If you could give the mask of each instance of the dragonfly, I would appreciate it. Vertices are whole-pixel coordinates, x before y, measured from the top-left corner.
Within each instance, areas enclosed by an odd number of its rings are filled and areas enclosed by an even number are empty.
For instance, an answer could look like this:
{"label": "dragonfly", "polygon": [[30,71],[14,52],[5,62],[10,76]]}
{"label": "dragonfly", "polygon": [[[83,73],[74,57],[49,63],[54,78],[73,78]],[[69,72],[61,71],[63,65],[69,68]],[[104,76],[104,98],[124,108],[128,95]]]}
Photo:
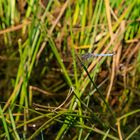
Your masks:
{"label": "dragonfly", "polygon": [[98,54],[90,53],[86,53],[82,55],[81,54],[81,58],[84,60],[86,60],[93,57],[99,57],[99,56],[103,57],[108,56],[112,56],[116,54],[114,53]]}

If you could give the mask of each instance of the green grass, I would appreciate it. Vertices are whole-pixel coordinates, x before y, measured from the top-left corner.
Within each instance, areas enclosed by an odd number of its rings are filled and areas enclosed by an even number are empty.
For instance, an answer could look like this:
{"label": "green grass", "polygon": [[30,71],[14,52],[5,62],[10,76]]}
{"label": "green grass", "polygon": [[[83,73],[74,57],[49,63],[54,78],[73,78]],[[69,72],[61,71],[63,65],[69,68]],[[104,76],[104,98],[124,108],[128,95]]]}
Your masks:
{"label": "green grass", "polygon": [[[140,139],[139,120],[139,106],[140,72],[139,68],[140,62],[140,45],[139,41],[140,35],[139,17],[140,9],[139,11],[140,2],[136,0],[121,1],[105,0],[82,0],[74,1],[70,0],[62,1],[55,0],[45,1],[36,1],[31,0],[25,1],[20,1],[0,0],[0,83],[1,81],[0,90],[0,117],[1,121],[0,138],[5,139],[29,140],[36,139],[53,139],[57,140],[64,139],[76,139],[80,140],[95,139],[100,139],[104,140],[109,139],[117,140],[128,139]],[[93,58],[88,61],[82,60],[81,55],[88,52],[93,53],[102,53],[115,52],[116,54],[112,57],[103,57]]]}

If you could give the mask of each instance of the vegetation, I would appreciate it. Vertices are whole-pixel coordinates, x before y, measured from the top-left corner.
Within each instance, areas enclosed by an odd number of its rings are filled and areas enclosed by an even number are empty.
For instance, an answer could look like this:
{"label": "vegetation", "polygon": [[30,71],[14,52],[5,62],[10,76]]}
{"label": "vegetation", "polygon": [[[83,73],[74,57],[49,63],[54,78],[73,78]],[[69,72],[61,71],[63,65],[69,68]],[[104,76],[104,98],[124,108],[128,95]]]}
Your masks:
{"label": "vegetation", "polygon": [[[8,140],[16,139],[17,140],[23,140],[40,139],[38,140],[53,139],[57,140],[64,139],[75,140],[100,139],[104,140],[106,139],[119,140],[140,139],[140,126],[139,122],[140,102],[140,96],[139,92],[140,88],[140,22],[140,0],[129,0],[125,1],[121,0],[67,0],[39,0],[18,0],[0,0],[0,92],[0,138]],[[96,57],[83,59],[83,53],[87,56],[91,53],[100,54],[112,53],[116,54],[112,56],[102,57]]]}

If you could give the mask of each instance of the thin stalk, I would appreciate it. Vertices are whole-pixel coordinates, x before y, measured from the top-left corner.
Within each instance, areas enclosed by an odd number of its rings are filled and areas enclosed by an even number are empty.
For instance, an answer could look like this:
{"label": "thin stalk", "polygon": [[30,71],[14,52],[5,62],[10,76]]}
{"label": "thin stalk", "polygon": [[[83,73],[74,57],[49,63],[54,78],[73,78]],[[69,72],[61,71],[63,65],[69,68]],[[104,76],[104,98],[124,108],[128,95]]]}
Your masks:
{"label": "thin stalk", "polygon": [[108,109],[115,119],[116,119],[116,117],[112,110],[108,104],[105,100],[104,96],[102,94],[99,89],[98,89],[96,85],[92,79],[86,67],[78,55],[77,53],[77,57],[83,68],[87,74],[94,87],[99,94],[104,103]]}

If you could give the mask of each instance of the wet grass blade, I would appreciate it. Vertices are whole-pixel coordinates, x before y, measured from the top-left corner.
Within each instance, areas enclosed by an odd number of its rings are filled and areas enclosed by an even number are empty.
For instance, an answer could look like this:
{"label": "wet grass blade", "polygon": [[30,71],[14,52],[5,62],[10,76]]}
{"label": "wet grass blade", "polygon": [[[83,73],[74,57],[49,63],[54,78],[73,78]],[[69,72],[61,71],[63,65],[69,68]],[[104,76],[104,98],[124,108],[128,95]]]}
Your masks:
{"label": "wet grass blade", "polygon": [[9,108],[9,112],[11,123],[13,130],[14,134],[14,138],[17,140],[20,140],[20,138],[16,129],[16,126],[15,121],[12,114],[11,110]]}
{"label": "wet grass blade", "polygon": [[5,117],[2,110],[1,105],[0,108],[0,114],[2,121],[5,132],[6,136],[7,139],[10,140],[10,135],[7,123],[5,119]]}

